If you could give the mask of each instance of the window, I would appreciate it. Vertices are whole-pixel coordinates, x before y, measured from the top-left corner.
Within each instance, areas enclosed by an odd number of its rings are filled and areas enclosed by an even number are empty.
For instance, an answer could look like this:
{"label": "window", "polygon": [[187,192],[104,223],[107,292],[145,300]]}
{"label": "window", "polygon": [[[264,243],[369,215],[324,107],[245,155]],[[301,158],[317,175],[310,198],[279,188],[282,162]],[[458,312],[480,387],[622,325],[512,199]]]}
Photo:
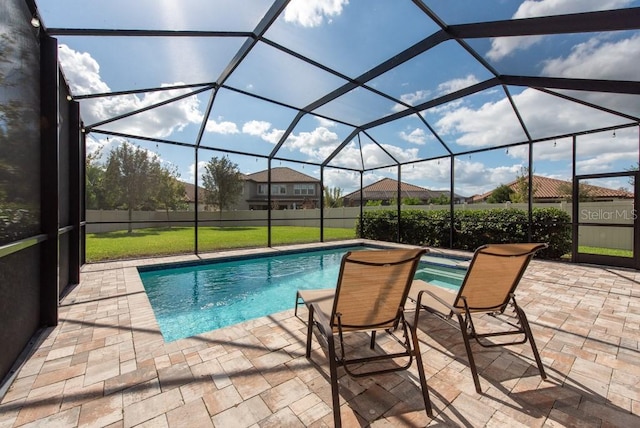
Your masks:
{"label": "window", "polygon": [[[272,184],[271,190],[271,194],[274,195],[284,195],[287,193],[286,190],[286,185],[280,184]],[[266,195],[267,193],[267,184],[259,184],[258,187],[258,194],[262,195]]]}
{"label": "window", "polygon": [[295,184],[294,187],[294,195],[315,195],[315,185],[313,184]]}
{"label": "window", "polygon": [[278,184],[273,184],[272,186],[272,190],[271,190],[273,195],[283,195],[287,193],[286,190],[286,185]]}

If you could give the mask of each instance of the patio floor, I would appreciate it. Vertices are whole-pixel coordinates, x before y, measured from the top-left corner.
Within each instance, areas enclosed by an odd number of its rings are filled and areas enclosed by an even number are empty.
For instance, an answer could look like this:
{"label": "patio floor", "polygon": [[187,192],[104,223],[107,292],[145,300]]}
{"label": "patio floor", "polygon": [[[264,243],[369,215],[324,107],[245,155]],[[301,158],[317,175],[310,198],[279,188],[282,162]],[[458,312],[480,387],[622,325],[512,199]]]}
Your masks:
{"label": "patio floor", "polygon": [[[311,362],[304,357],[306,326],[291,310],[170,343],[164,343],[135,266],[193,259],[195,255],[168,258],[84,265],[81,283],[65,296],[59,309],[59,325],[44,331],[0,403],[0,427],[34,426],[147,427],[275,427],[332,426],[331,396],[325,360],[316,343]],[[528,344],[492,349],[474,348],[484,393],[476,394],[460,333],[432,316],[423,316],[420,325],[421,346],[435,418],[427,418],[417,384],[415,363],[410,371],[363,379],[341,378],[341,412],[344,426],[544,426],[625,427],[640,426],[640,271],[533,260],[517,292],[518,302],[525,308],[548,375],[546,382],[540,378]]]}

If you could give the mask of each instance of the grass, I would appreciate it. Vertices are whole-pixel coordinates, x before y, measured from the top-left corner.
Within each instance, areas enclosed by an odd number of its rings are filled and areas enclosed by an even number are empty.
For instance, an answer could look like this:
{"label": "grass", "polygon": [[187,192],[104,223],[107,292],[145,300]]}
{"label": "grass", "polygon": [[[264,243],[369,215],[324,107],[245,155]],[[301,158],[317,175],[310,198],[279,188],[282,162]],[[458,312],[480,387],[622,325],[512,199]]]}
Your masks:
{"label": "grass", "polygon": [[[193,227],[174,227],[170,228],[151,228],[134,230],[131,234],[126,231],[86,234],[86,262],[95,262],[108,260],[125,259],[194,252],[195,231]],[[198,232],[199,252],[206,252],[226,249],[266,247],[268,238],[267,227],[199,227]],[[320,229],[315,227],[275,226],[272,228],[272,246],[289,244],[319,242],[320,238]],[[324,241],[344,239],[354,239],[356,230],[340,228],[324,228]]]}
{"label": "grass", "polygon": [[622,257],[626,257],[630,258],[633,257],[633,252],[630,250],[615,249],[599,247],[583,246],[579,246],[578,251],[579,253],[592,254],[613,256]]}

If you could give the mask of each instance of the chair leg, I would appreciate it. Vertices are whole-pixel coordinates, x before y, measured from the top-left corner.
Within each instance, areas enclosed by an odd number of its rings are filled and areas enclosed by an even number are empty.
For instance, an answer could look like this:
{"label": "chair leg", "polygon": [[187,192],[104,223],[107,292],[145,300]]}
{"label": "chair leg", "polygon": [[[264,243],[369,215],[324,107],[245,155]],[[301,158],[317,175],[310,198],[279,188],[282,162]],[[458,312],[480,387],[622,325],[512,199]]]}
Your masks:
{"label": "chair leg", "polygon": [[464,343],[468,358],[470,367],[472,374],[475,386],[475,388],[478,393],[482,393],[478,374],[474,358],[472,352],[468,334],[467,333],[467,326],[465,321],[462,315],[457,314],[458,321],[460,325],[460,329],[462,334]]}
{"label": "chair leg", "polygon": [[413,346],[413,353],[414,351],[417,366],[423,398],[427,415],[431,418],[433,418],[433,413],[427,385],[426,377],[422,360],[421,353],[419,346],[419,342],[415,328],[415,327],[410,325],[409,327],[412,338]]}
{"label": "chair leg", "polygon": [[337,428],[341,427],[340,403],[339,396],[339,392],[336,357],[335,346],[333,335],[329,334],[327,338],[328,342],[328,351],[330,378],[331,382],[332,402],[334,421],[334,426]]}
{"label": "chair leg", "polygon": [[546,379],[546,373],[539,354],[528,320],[525,313],[520,307],[516,305],[515,308],[519,318],[520,318],[521,325],[529,341],[542,379]]}
{"label": "chair leg", "polygon": [[307,333],[306,354],[306,358],[310,358],[311,350],[311,346],[313,331],[313,321],[314,311],[313,306],[310,306],[309,309],[307,328]]}
{"label": "chair leg", "polygon": [[376,332],[374,329],[371,333],[370,348],[370,349],[374,349],[375,348]]}

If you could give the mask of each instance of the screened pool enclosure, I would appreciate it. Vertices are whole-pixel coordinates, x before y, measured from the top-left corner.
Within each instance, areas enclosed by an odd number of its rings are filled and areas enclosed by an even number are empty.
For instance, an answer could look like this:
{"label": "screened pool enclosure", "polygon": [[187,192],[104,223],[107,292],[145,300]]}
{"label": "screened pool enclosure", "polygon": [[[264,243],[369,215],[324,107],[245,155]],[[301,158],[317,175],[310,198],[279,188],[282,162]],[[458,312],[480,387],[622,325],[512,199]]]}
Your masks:
{"label": "screened pool enclosure", "polygon": [[[481,5],[471,0],[452,2],[422,0],[246,1],[138,1],[80,2],[69,0],[7,0],[0,7],[1,38],[0,183],[0,274],[3,288],[1,342],[9,344],[0,361],[0,371],[4,376],[38,327],[57,323],[57,300],[69,285],[77,284],[87,248],[110,234],[188,228],[187,253],[212,251],[205,229],[264,227],[257,246],[282,244],[286,228],[301,227],[313,229],[310,243],[335,239],[328,229],[346,229],[358,236],[357,223],[367,210],[391,210],[397,219],[408,209],[443,210],[452,218],[457,210],[517,207],[527,212],[529,235],[533,208],[554,205],[571,215],[572,260],[608,262],[639,268],[637,217],[635,213],[640,139],[640,1],[585,2],[504,1]],[[113,159],[127,148],[148,160],[149,169],[139,177],[151,175],[154,167],[182,186],[178,198],[151,194],[143,179],[128,185],[129,199],[114,196]],[[237,169],[244,183],[231,205],[211,203],[205,181],[206,167],[223,160]],[[500,186],[524,182],[519,198],[488,205],[488,196]],[[394,183],[377,205],[365,202],[365,188],[388,178]],[[618,196],[582,197],[584,185],[619,191]],[[592,255],[587,248],[624,246],[625,256]],[[411,188],[445,196],[409,203]],[[333,202],[349,194],[359,195],[349,208]],[[564,193],[536,183],[567,182]],[[455,224],[450,220],[448,247],[455,247]],[[401,221],[395,222],[399,241]]]}

